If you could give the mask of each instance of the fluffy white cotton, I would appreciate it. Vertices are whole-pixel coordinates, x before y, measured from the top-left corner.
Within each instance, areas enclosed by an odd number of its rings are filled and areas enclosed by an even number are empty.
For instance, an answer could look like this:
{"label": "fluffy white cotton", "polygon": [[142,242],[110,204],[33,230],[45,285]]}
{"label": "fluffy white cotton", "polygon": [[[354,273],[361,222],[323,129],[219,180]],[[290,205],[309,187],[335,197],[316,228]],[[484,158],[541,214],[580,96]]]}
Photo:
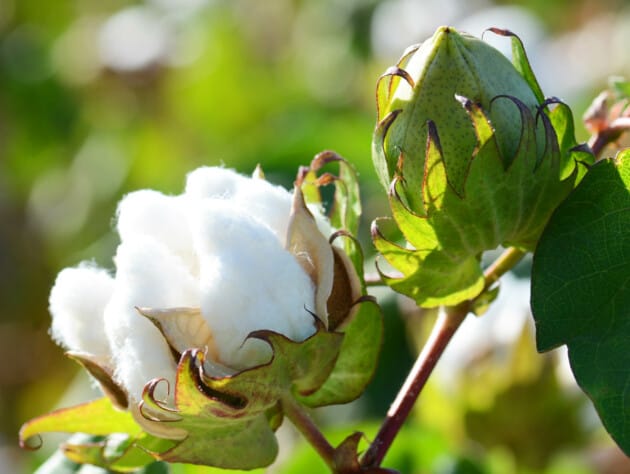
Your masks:
{"label": "fluffy white cotton", "polygon": [[119,203],[117,213],[117,229],[122,241],[141,236],[148,236],[163,244],[175,255],[181,257],[194,274],[196,270],[196,260],[193,253],[188,222],[186,215],[187,201],[184,196],[168,196],[152,190],[140,190],[126,195]]}
{"label": "fluffy white cotton", "polygon": [[234,194],[232,201],[235,205],[240,207],[243,211],[248,213],[273,232],[282,246],[285,245],[292,201],[292,194],[280,186],[275,186],[264,180],[260,179],[251,179],[247,184],[239,187]]}
{"label": "fluffy white cotton", "polygon": [[267,226],[231,201],[215,199],[203,202],[200,206],[193,228],[194,243],[199,256],[202,313],[213,332],[221,362],[235,368],[243,368],[267,361],[271,353],[267,343],[254,340],[245,341],[248,334],[254,330],[267,329],[281,333],[295,340],[303,340],[315,331],[314,320],[309,311],[315,312],[313,284],[292,255],[282,247],[277,237]]}
{"label": "fluffy white cotton", "polygon": [[152,323],[137,312],[136,307],[166,308],[187,306],[188,307],[199,307],[199,293],[198,284],[182,261],[176,256],[162,243],[148,236],[140,236],[124,240],[118,248],[115,260],[117,270],[113,296],[105,311],[105,329],[112,348],[115,365],[115,377],[136,399],[140,399],[144,385],[153,378],[165,378],[174,383],[175,364],[169,347],[160,332]]}
{"label": "fluffy white cotton", "polygon": [[107,340],[103,332],[103,315],[104,309],[113,292],[114,281],[106,271],[94,267],[88,264],[83,264],[76,268],[67,268],[59,273],[50,295],[49,307],[52,318],[51,334],[55,341],[66,348],[73,351],[87,352],[96,355],[107,356],[110,352]]}
{"label": "fluffy white cotton", "polygon": [[[263,341],[245,339],[252,331],[268,329],[300,342],[314,333],[315,289],[312,281],[285,246],[293,194],[260,178],[248,178],[228,169],[204,167],[188,174],[185,192],[179,196],[168,196],[148,190],[130,193],[121,200],[117,214],[117,227],[121,240],[114,261],[116,268],[114,279],[105,271],[87,266],[67,269],[60,273],[50,298],[50,306],[53,317],[52,334],[56,341],[67,348],[97,355],[111,355],[115,380],[138,402],[144,387],[153,378],[165,378],[174,386],[176,363],[168,344],[158,329],[137,311],[137,307],[164,309],[179,307],[200,308],[212,334],[221,363],[233,369],[248,368],[267,361],[272,352]],[[319,212],[315,211],[319,226],[327,233],[330,229]]]}
{"label": "fluffy white cotton", "polygon": [[186,195],[194,199],[223,199],[228,200],[257,219],[275,234],[282,245],[285,243],[292,201],[292,194],[282,187],[273,185],[263,179],[243,177],[231,169],[204,167],[196,170],[187,176]]}
{"label": "fluffy white cotton", "polygon": [[185,194],[195,199],[212,198],[231,198],[234,194],[236,189],[247,184],[251,180],[237,173],[233,170],[220,167],[201,167],[188,174],[186,182]]}

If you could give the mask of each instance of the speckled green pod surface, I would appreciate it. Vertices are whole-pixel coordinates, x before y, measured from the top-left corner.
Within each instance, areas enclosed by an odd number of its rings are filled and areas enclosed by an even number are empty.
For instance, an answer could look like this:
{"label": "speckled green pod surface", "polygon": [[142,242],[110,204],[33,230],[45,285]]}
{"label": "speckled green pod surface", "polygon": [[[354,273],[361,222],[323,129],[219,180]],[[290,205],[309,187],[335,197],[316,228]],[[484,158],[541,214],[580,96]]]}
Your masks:
{"label": "speckled green pod surface", "polygon": [[392,288],[415,299],[420,306],[454,305],[478,295],[483,290],[483,273],[479,262],[482,252],[504,245],[532,251],[552,211],[576,184],[584,170],[577,162],[592,162],[592,156],[575,142],[571,110],[556,99],[545,99],[532,72],[520,39],[509,31],[492,29],[494,33],[511,37],[513,63],[484,41],[447,27],[440,27],[429,40],[406,51],[396,66],[389,68],[377,83],[378,118],[372,146],[374,164],[381,181],[388,191],[393,218],[408,244],[401,246],[385,235],[383,220],[375,221],[371,232],[378,250],[399,274],[395,276],[381,275]]}

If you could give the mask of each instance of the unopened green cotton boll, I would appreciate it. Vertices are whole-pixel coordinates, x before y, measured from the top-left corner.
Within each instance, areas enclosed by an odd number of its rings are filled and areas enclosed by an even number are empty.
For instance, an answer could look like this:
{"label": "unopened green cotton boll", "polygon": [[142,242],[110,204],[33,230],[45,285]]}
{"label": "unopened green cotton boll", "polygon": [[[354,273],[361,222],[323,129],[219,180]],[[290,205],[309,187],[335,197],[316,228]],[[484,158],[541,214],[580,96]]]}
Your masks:
{"label": "unopened green cotton boll", "polygon": [[[395,172],[399,153],[403,151],[405,158],[405,172],[421,174],[425,157],[427,121],[431,120],[437,128],[449,180],[454,189],[461,192],[464,186],[466,175],[477,141],[471,120],[456,96],[464,97],[476,103],[489,112],[489,118],[498,128],[504,159],[508,160],[514,154],[520,134],[521,126],[517,108],[508,101],[499,101],[491,107],[492,100],[499,95],[510,95],[518,98],[533,111],[538,102],[530,86],[509,61],[498,51],[481,40],[465,34],[461,34],[450,28],[444,27],[437,30],[433,37],[422,44],[399,65],[404,72],[396,82],[389,101],[379,113],[379,117],[383,117],[392,111],[400,110],[400,114],[389,128],[385,141],[387,164],[387,173],[383,173],[383,166],[377,162],[381,180],[388,186]],[[417,193],[410,192],[408,197],[413,201],[418,198]]]}
{"label": "unopened green cotton boll", "polygon": [[422,306],[452,305],[477,296],[483,288],[483,277],[479,259],[482,252],[504,245],[531,251],[552,211],[574,186],[580,175],[576,161],[590,161],[590,154],[579,149],[574,138],[571,110],[556,99],[545,101],[518,37],[507,31],[492,29],[496,33],[512,37],[513,63],[486,42],[448,27],[442,27],[423,44],[409,48],[395,67],[389,68],[379,81],[377,88],[378,119],[372,145],[375,168],[383,185],[388,189],[393,218],[409,244],[403,249],[386,238],[377,221],[373,227],[374,242],[385,258],[403,276],[385,279],[396,290],[412,297]]}

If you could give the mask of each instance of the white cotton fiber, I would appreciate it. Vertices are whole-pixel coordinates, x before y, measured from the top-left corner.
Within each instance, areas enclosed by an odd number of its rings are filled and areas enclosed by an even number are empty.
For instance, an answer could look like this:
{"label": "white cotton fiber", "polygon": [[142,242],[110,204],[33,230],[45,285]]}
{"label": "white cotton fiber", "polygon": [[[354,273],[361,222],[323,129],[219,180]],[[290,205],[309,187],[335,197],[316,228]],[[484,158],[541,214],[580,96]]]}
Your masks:
{"label": "white cotton fiber", "polygon": [[175,379],[175,363],[167,343],[157,328],[147,319],[139,314],[135,307],[169,308],[176,307],[199,307],[199,297],[198,284],[182,261],[174,255],[161,243],[147,236],[143,236],[124,240],[118,248],[115,260],[117,268],[115,287],[112,299],[105,312],[105,327],[115,360],[116,370],[115,377],[136,399],[140,397],[145,384],[153,378],[167,378],[173,387]]}
{"label": "white cotton fiber", "polygon": [[244,184],[250,183],[252,180],[237,173],[233,170],[220,167],[201,167],[188,174],[186,182],[185,195],[196,199],[213,198],[217,197],[228,198],[232,196],[237,188]]}
{"label": "white cotton fiber", "polygon": [[267,345],[263,342],[250,340],[243,345],[248,334],[254,330],[267,329],[281,333],[294,340],[303,340],[314,332],[314,320],[309,311],[315,311],[313,284],[292,255],[284,249],[275,234],[266,226],[230,201],[216,199],[206,201],[201,204],[193,226],[193,239],[200,261],[201,307],[203,315],[213,332],[222,363],[238,369],[267,361],[271,353]]}
{"label": "white cotton fiber", "polygon": [[[136,307],[163,309],[182,307],[200,308],[213,336],[221,363],[232,369],[243,369],[267,362],[271,354],[269,346],[260,340],[245,340],[251,332],[266,329],[280,333],[295,341],[302,341],[314,333],[315,291],[313,282],[285,246],[293,196],[291,192],[257,177],[253,179],[221,167],[205,167],[188,174],[185,192],[179,196],[169,196],[150,190],[134,192],[124,197],[118,206],[117,227],[121,240],[114,261],[117,269],[114,279],[103,270],[88,266],[66,269],[60,273],[50,296],[50,309],[53,316],[52,333],[55,340],[69,349],[110,356],[115,370],[114,377],[137,403],[141,398],[144,386],[154,378],[168,379],[172,390],[175,383],[176,363],[167,342],[157,328],[137,311]],[[330,228],[318,210],[312,210],[325,234]],[[156,396],[166,398],[165,384],[161,384]]]}
{"label": "white cotton fiber", "polygon": [[204,167],[196,170],[187,176],[186,196],[195,200],[204,199],[225,199],[231,201],[256,218],[275,233],[284,246],[292,201],[292,194],[280,186],[274,185],[263,179],[248,178],[238,174],[232,170],[219,167]]}
{"label": "white cotton fiber", "polygon": [[119,203],[117,213],[117,227],[121,240],[123,241],[139,236],[149,236],[165,245],[172,253],[182,258],[193,272],[197,271],[196,260],[192,252],[192,246],[189,227],[186,217],[187,199],[183,196],[168,196],[152,190],[141,190],[126,195]]}
{"label": "white cotton fiber", "polygon": [[285,244],[292,203],[292,194],[282,187],[273,185],[265,180],[259,179],[255,179],[241,185],[236,190],[233,197],[233,202],[274,232],[283,247]]}
{"label": "white cotton fiber", "polygon": [[105,307],[113,291],[114,281],[106,271],[87,264],[83,264],[76,268],[67,268],[60,272],[50,295],[49,307],[52,318],[51,334],[55,341],[69,350],[84,352],[105,357],[110,353],[108,343],[103,331],[103,315]]}

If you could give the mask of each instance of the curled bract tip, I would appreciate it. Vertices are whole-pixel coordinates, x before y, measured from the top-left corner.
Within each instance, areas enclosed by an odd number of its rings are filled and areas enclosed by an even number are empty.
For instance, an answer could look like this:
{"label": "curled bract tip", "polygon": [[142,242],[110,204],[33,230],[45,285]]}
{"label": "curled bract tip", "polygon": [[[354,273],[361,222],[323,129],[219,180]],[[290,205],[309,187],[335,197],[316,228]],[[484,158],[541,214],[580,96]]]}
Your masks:
{"label": "curled bract tip", "polygon": [[[36,434],[25,438],[22,433],[22,429],[21,428],[18,441],[20,448],[30,451],[35,451],[40,449],[43,445],[43,440],[40,434]],[[35,444],[32,444],[33,440],[36,440]]]}
{"label": "curled bract tip", "polygon": [[[171,395],[171,384],[169,380],[165,378],[154,378],[146,384],[143,390],[143,401],[145,401],[147,397],[150,401],[161,409],[168,411],[176,411],[169,408],[168,403],[168,396]],[[157,397],[156,391],[160,385],[166,385],[166,399]]]}

